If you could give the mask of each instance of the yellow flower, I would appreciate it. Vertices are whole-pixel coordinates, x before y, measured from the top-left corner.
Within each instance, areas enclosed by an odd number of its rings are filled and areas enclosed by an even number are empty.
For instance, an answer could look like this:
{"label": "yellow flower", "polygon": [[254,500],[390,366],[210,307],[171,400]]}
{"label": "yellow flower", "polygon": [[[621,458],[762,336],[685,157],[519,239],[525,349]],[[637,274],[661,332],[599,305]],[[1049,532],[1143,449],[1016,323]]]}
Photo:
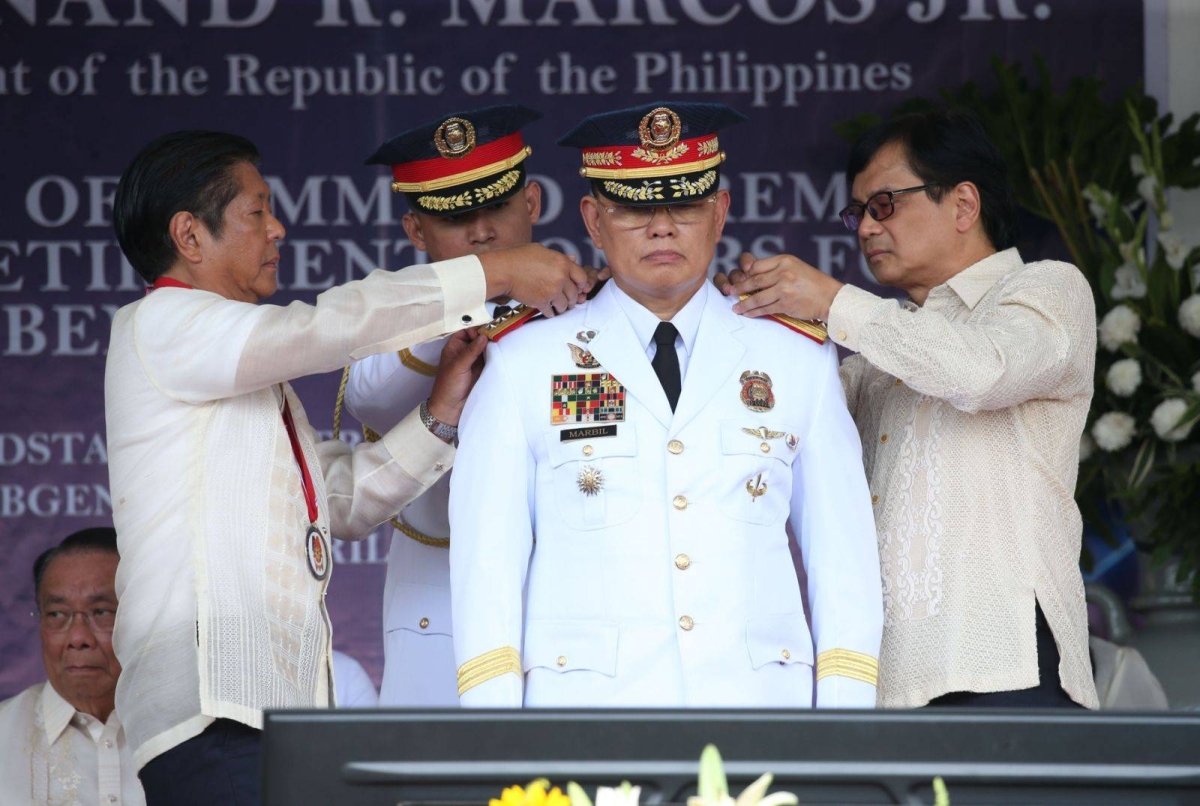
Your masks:
{"label": "yellow flower", "polygon": [[569,798],[556,786],[547,791],[545,781],[535,781],[526,788],[519,786],[514,786],[504,789],[499,799],[492,798],[489,802],[489,806],[570,806]]}

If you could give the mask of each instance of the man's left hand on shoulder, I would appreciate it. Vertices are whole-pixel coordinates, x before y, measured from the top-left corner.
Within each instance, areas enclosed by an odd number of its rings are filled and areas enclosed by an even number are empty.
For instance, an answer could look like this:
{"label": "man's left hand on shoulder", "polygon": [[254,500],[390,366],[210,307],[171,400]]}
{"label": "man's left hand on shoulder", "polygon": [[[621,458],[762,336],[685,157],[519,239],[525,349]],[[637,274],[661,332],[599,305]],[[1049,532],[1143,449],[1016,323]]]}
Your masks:
{"label": "man's left hand on shoulder", "polygon": [[827,320],[833,300],[844,284],[794,256],[780,255],[757,259],[751,253],[743,253],[739,261],[741,268],[732,272],[728,276],[719,273],[714,278],[714,282],[722,293],[728,296],[752,295],[736,304],[733,310],[737,313],[753,317],[775,314],[786,315],[805,320]]}

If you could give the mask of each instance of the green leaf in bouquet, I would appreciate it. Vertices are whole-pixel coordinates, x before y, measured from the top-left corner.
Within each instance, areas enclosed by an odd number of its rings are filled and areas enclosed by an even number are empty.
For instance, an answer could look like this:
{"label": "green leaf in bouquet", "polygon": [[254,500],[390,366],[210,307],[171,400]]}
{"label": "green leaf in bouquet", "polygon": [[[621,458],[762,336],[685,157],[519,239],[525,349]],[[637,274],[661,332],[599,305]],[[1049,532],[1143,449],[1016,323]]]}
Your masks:
{"label": "green leaf in bouquet", "polygon": [[698,796],[706,802],[715,803],[729,797],[729,793],[727,779],[724,771],[722,757],[714,744],[707,744],[701,754],[699,764],[698,787]]}
{"label": "green leaf in bouquet", "polygon": [[1128,487],[1132,489],[1140,486],[1153,467],[1154,460],[1157,450],[1157,440],[1152,436],[1144,439],[1136,455],[1129,474]]}

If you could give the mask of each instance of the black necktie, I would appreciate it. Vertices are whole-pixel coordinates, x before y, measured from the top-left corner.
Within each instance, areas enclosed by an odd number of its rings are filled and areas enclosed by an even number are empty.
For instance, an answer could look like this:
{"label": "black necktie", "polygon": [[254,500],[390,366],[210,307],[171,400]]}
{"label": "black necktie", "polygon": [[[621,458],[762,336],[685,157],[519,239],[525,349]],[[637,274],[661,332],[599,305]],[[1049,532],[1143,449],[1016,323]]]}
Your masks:
{"label": "black necktie", "polygon": [[675,341],[679,331],[669,322],[660,322],[655,331],[653,338],[657,347],[652,366],[665,392],[674,413],[681,391],[681,378],[679,361],[675,348]]}

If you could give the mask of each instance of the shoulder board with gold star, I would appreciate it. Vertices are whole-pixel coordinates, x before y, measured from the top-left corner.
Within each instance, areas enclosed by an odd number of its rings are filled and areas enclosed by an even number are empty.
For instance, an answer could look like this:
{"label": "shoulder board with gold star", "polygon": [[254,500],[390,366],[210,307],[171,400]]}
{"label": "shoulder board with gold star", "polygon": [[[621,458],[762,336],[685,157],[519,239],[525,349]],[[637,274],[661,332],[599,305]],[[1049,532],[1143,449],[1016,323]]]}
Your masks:
{"label": "shoulder board with gold star", "polygon": [[526,305],[520,304],[504,315],[495,319],[480,328],[480,332],[490,341],[497,341],[504,335],[515,330],[533,319],[541,316],[540,312],[536,309]]}
{"label": "shoulder board with gold star", "polygon": [[[816,320],[804,320],[781,314],[767,314],[764,318],[774,321],[822,345],[828,340],[827,328],[824,324]],[[740,295],[739,300],[747,299],[750,294]]]}

